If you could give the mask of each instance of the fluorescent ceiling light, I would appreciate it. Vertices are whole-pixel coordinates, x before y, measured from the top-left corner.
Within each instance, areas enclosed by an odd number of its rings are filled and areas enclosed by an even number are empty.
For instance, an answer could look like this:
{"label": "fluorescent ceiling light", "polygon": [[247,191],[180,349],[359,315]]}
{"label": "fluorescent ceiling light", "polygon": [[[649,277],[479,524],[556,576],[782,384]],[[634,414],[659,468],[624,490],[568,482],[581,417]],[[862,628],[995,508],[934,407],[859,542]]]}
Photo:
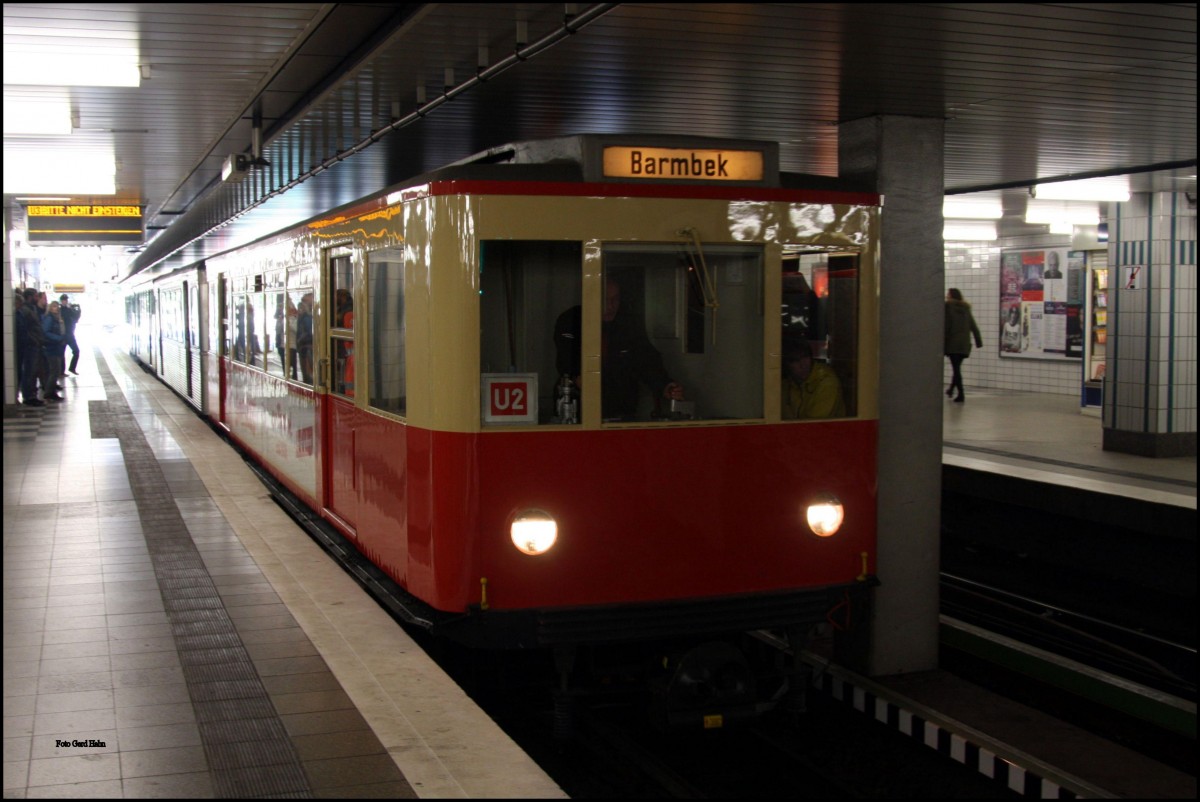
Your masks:
{"label": "fluorescent ceiling light", "polygon": [[961,197],[945,198],[943,206],[943,218],[966,219],[984,219],[995,220],[1003,217],[1003,204],[999,198],[973,198],[965,196]]}
{"label": "fluorescent ceiling light", "polygon": [[11,98],[5,97],[3,105],[4,118],[3,131],[5,136],[25,136],[70,135],[72,131],[71,110],[69,101],[64,98]]}
{"label": "fluorescent ceiling light", "polygon": [[1075,225],[1069,221],[1055,221],[1049,223],[1049,229],[1048,233],[1053,234],[1073,234],[1074,232]]}
{"label": "fluorescent ceiling light", "polygon": [[6,48],[3,65],[3,80],[5,85],[98,86],[123,87],[139,87],[141,79],[137,55],[97,55],[89,48],[82,47],[73,51],[54,53],[33,52],[11,53]]}
{"label": "fluorescent ceiling light", "polygon": [[997,229],[995,223],[975,220],[945,220],[944,225],[943,239],[949,241],[991,241],[997,239]]}
{"label": "fluorescent ceiling light", "polygon": [[1038,200],[1031,200],[1027,205],[1025,217],[1025,222],[1031,224],[1042,224],[1069,223],[1073,225],[1097,225],[1099,221],[1099,211],[1096,203],[1074,202],[1061,202]]}
{"label": "fluorescent ceiling light", "polygon": [[94,148],[85,150],[72,150],[59,147],[47,147],[39,148],[6,146],[4,150],[3,194],[40,194],[47,193],[77,195],[111,195],[116,193],[115,160],[110,148],[108,152]]}
{"label": "fluorescent ceiling light", "polygon": [[1039,199],[1064,200],[1086,200],[1127,202],[1130,196],[1128,176],[1113,177],[1049,183],[1036,185],[1031,188],[1032,196]]}

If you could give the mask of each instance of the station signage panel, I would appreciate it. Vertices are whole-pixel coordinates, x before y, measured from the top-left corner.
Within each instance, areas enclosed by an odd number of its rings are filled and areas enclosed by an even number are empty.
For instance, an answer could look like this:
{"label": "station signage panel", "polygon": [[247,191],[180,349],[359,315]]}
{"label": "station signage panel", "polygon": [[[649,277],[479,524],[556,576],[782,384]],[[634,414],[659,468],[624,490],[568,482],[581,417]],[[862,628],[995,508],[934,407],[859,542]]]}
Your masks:
{"label": "station signage panel", "polygon": [[112,204],[31,204],[26,207],[28,242],[35,243],[109,244],[140,244],[144,241],[143,207],[136,205]]}
{"label": "station signage panel", "polygon": [[607,178],[718,182],[758,182],[764,180],[764,156],[761,151],[694,148],[643,147],[637,146],[605,146],[603,150],[603,176]]}

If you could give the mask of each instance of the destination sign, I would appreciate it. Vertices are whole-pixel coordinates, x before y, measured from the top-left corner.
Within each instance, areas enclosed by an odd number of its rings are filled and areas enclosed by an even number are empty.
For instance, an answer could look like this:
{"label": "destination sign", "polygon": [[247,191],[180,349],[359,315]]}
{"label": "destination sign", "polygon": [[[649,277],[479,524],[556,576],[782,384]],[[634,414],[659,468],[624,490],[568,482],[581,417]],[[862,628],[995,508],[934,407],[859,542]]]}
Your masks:
{"label": "destination sign", "polygon": [[603,148],[603,175],[608,178],[622,178],[749,182],[762,181],[764,177],[764,160],[762,151],[613,146]]}
{"label": "destination sign", "polygon": [[124,244],[141,244],[144,238],[142,219],[143,207],[132,204],[70,204],[58,205],[34,204],[26,207],[28,222],[28,240],[32,243]]}

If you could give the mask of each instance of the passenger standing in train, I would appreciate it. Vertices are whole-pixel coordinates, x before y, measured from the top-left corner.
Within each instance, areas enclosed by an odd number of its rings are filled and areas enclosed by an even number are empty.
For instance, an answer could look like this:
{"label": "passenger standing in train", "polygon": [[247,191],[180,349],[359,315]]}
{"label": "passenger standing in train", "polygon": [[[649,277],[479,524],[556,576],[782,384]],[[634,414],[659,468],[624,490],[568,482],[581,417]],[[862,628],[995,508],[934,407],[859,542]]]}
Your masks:
{"label": "passenger standing in train", "polygon": [[285,303],[284,295],[282,292],[277,295],[277,306],[274,312],[275,326],[275,348],[280,360],[280,367],[286,377],[286,349],[285,335],[287,324],[287,314]]}
{"label": "passenger standing in train", "polygon": [[63,360],[66,344],[65,327],[59,302],[55,301],[48,306],[48,313],[42,320],[44,339],[44,350],[47,366],[45,375],[47,379],[43,396],[44,400],[55,401],[65,400],[58,393],[59,387],[55,384],[62,373]]}
{"label": "passenger standing in train", "polygon": [[952,382],[946,392],[947,398],[957,390],[957,395],[953,400],[959,403],[964,402],[965,398],[961,372],[962,362],[970,355],[972,337],[976,347],[982,347],[982,337],[972,313],[970,304],[964,300],[961,292],[956,287],[948,290],[945,306],[944,339],[944,353],[950,360],[952,368]]}
{"label": "passenger standing in train", "polygon": [[234,309],[234,329],[232,347],[232,355],[234,360],[239,361],[244,361],[245,333],[245,322],[244,303],[236,301]]}
{"label": "passenger standing in train", "polygon": [[256,359],[262,352],[255,321],[255,309],[249,295],[246,298],[246,319],[247,339],[249,350],[246,360],[248,364],[257,364]]}
{"label": "passenger standing in train", "polygon": [[44,359],[43,351],[45,339],[40,316],[37,308],[38,290],[27,287],[24,291],[24,302],[18,311],[18,330],[22,345],[21,390],[23,404],[31,406],[44,406],[44,402],[38,398],[37,387],[41,364]]}
{"label": "passenger standing in train", "polygon": [[828,365],[814,360],[810,342],[803,336],[784,335],[782,351],[783,371],[781,417],[786,420],[814,419],[845,417],[846,410],[839,379],[833,370]]}
{"label": "passenger standing in train", "polygon": [[298,352],[302,382],[313,384],[313,294],[309,292],[304,294],[297,309],[296,336],[296,347]]}
{"label": "passenger standing in train", "polygon": [[[644,326],[627,314],[621,314],[621,285],[612,279],[605,282],[605,305],[602,316],[601,391],[601,415],[604,420],[630,420],[636,415],[640,383],[649,388],[657,406],[659,400],[682,400],[684,396],[683,386],[672,380],[666,371],[660,354],[646,335]],[[575,306],[562,313],[556,321],[554,337],[556,346],[558,372],[572,378],[578,387],[580,378],[581,306]]]}
{"label": "passenger standing in train", "polygon": [[72,356],[69,366],[63,374],[65,376],[67,372],[78,376],[77,368],[80,352],[76,337],[76,327],[81,315],[81,308],[77,305],[71,305],[67,293],[60,296],[62,317],[66,332],[66,346],[70,348]]}

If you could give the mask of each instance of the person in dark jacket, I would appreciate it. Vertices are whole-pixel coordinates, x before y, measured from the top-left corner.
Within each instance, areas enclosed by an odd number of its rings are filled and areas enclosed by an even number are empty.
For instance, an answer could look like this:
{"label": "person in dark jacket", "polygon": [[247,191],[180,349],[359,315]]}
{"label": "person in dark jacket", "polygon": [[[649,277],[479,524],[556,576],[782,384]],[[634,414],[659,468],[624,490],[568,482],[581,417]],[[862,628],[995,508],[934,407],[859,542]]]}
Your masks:
{"label": "person in dark jacket", "polygon": [[19,316],[18,323],[19,336],[23,337],[22,346],[21,389],[23,403],[30,406],[44,406],[44,402],[38,398],[37,386],[44,357],[43,351],[45,341],[41,317],[38,311],[38,291],[32,287],[24,290],[24,303],[18,312]]}
{"label": "person in dark jacket", "polygon": [[76,327],[81,316],[81,308],[77,305],[71,305],[68,294],[63,294],[60,298],[63,323],[66,330],[65,344],[71,351],[72,355],[69,366],[63,375],[67,372],[78,376],[77,368],[80,352],[76,337]]}
{"label": "person in dark jacket", "polygon": [[976,347],[982,347],[982,339],[980,331],[972,314],[970,304],[965,301],[960,290],[951,287],[948,291],[945,306],[944,343],[944,353],[950,360],[952,368],[952,382],[946,393],[949,398],[957,389],[957,395],[953,400],[959,403],[964,402],[965,398],[961,372],[962,362],[970,355],[972,338]]}
{"label": "person in dark jacket", "polygon": [[[616,281],[608,280],[605,286],[606,293],[602,327],[602,354],[601,415],[604,420],[631,420],[636,414],[639,396],[639,385],[645,384],[654,399],[683,400],[683,387],[670,378],[663,364],[661,355],[647,337],[644,326],[629,315],[621,313],[621,287]],[[557,352],[557,367],[560,375],[566,375],[578,385],[580,374],[580,354],[582,309],[575,305],[562,313],[556,322],[554,336]]]}
{"label": "person in dark jacket", "polygon": [[66,344],[65,326],[61,312],[60,302],[50,302],[46,315],[42,319],[44,338],[44,350],[46,362],[46,383],[43,388],[43,399],[50,401],[63,401],[63,397],[59,395],[56,383],[63,372],[63,360]]}

